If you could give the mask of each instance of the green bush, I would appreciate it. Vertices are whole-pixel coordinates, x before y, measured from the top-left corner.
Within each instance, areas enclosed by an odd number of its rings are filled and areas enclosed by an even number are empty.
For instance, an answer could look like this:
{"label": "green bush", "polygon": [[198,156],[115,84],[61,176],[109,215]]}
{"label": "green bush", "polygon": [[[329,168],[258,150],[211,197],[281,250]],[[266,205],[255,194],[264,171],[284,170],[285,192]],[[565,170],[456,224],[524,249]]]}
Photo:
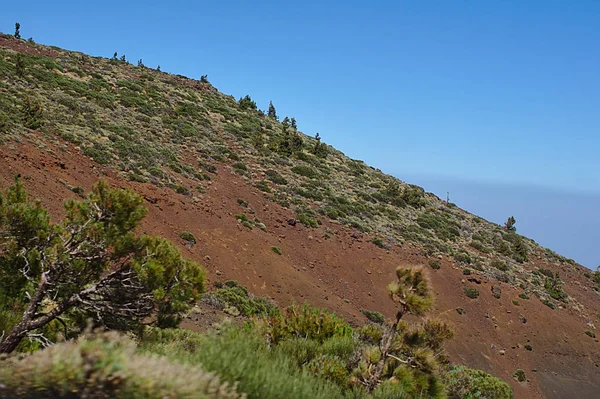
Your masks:
{"label": "green bush", "polygon": [[532,345],[528,344],[525,344],[524,347],[527,351],[532,351],[533,349]]}
{"label": "green bush", "polygon": [[193,233],[185,231],[179,234],[180,238],[181,238],[186,241],[191,245],[196,244],[196,238]]}
{"label": "green bush", "polygon": [[221,379],[230,383],[238,383],[237,390],[246,393],[250,399],[312,398],[317,399],[331,399],[342,398],[341,389],[334,384],[321,379],[306,370],[299,369],[293,360],[284,352],[271,350],[265,345],[264,338],[253,329],[237,329],[229,327],[222,329],[220,333],[206,336],[183,330],[166,330],[148,329],[141,344],[143,352],[158,354],[179,362],[200,366],[205,370],[218,374]]}
{"label": "green bush", "polygon": [[171,362],[166,359],[136,353],[136,346],[134,342],[115,333],[106,333],[93,338],[65,342],[40,351],[21,359],[15,357],[0,363],[0,380],[5,386],[2,390],[2,397],[21,398],[70,398],[79,397],[144,399],[153,398],[159,399],[168,397],[187,398],[244,398],[242,394],[236,392],[235,388],[222,383],[216,375],[207,372],[197,365],[183,365],[176,361]]}
{"label": "green bush", "polygon": [[549,300],[541,298],[541,302],[550,308],[554,310],[556,309],[556,307],[555,303]]}
{"label": "green bush", "polygon": [[586,330],[585,333],[587,335],[591,337],[592,338],[596,338],[596,334],[594,332],[590,330]]}
{"label": "green bush", "polygon": [[313,168],[309,166],[303,165],[298,165],[291,168],[291,171],[301,176],[307,177],[311,179],[317,178],[319,174],[316,169]]}
{"label": "green bush", "polygon": [[475,299],[479,297],[479,292],[476,288],[468,287],[464,287],[464,292],[467,297],[473,299]]}
{"label": "green bush", "polygon": [[455,241],[460,235],[460,226],[456,221],[452,220],[449,214],[445,213],[439,214],[432,211],[428,211],[421,214],[417,219],[417,223],[424,228],[433,230],[437,237],[445,241]]}
{"label": "green bush", "polygon": [[499,260],[495,259],[497,260],[493,260],[490,262],[490,266],[502,271],[507,271],[508,269],[508,263],[504,261]]}
{"label": "green bush", "polygon": [[367,310],[368,309],[360,309],[361,313],[363,313],[368,320],[374,323],[381,324],[382,324],[386,321],[385,320],[384,316],[380,312]]}
{"label": "green bush", "polygon": [[513,399],[514,395],[510,385],[498,378],[490,375],[480,370],[475,370],[462,366],[453,366],[448,372],[444,373],[443,378],[447,388],[448,397],[453,398],[476,399],[474,398],[501,399]]}
{"label": "green bush", "polygon": [[273,252],[279,255],[282,255],[282,251],[281,248],[280,248],[276,246],[272,246],[271,249]]}
{"label": "green bush", "polygon": [[385,241],[378,237],[375,237],[370,241],[374,244],[379,247],[383,249],[388,249],[389,247],[389,246]]}
{"label": "green bush", "polygon": [[280,185],[287,185],[288,183],[289,182],[276,171],[270,169],[265,172],[268,180],[269,180],[275,184]]}
{"label": "green bush", "polygon": [[273,316],[279,314],[279,309],[273,301],[267,298],[253,295],[248,292],[247,288],[243,287],[233,280],[229,280],[224,283],[224,287],[218,289],[205,295],[203,299],[204,301],[217,306],[223,309],[230,307],[234,307],[243,315],[247,316],[260,315]]}
{"label": "green bush", "polygon": [[513,375],[513,376],[518,382],[522,382],[526,381],[526,376],[524,370],[520,369],[517,369]]}
{"label": "green bush", "polygon": [[439,262],[435,260],[430,260],[428,263],[431,268],[435,270],[437,270],[441,267]]}
{"label": "green bush", "polygon": [[301,213],[297,215],[297,217],[298,221],[302,224],[307,227],[316,228],[319,226],[317,219],[313,218],[313,217],[306,213]]}

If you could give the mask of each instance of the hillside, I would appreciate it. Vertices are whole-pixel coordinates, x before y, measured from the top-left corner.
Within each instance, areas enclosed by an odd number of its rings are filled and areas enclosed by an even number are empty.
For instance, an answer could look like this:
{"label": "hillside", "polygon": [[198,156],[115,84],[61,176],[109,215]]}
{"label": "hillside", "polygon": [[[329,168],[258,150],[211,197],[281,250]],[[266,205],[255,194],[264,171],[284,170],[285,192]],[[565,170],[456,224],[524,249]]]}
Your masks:
{"label": "hillside", "polygon": [[[600,294],[589,270],[514,232],[469,213],[422,190],[351,158],[318,140],[297,131],[293,120],[266,116],[249,97],[239,100],[219,92],[205,77],[199,81],[130,64],[117,57],[107,59],[40,45],[2,35],[0,39],[0,125],[2,166],[0,176],[5,183],[20,173],[28,190],[59,218],[64,198],[77,197],[103,176],[114,186],[132,188],[144,197],[150,213],[141,229],[177,241],[186,256],[203,264],[209,272],[209,282],[237,279],[256,294],[270,297],[282,305],[306,302],[331,309],[353,323],[365,319],[359,309],[375,309],[391,317],[396,311],[385,290],[399,264],[426,265],[436,294],[436,313],[453,324],[455,335],[448,348],[451,360],[485,370],[511,382],[517,397],[532,398],[593,397],[600,389],[600,342],[584,332],[594,332],[600,320]],[[511,378],[516,369],[524,369],[528,380],[522,384]],[[197,241],[194,246],[180,237],[181,232],[192,232]],[[478,297],[469,299],[466,288],[477,289]],[[184,325],[194,329],[194,314]],[[281,256],[271,249],[275,246],[281,248]]]}

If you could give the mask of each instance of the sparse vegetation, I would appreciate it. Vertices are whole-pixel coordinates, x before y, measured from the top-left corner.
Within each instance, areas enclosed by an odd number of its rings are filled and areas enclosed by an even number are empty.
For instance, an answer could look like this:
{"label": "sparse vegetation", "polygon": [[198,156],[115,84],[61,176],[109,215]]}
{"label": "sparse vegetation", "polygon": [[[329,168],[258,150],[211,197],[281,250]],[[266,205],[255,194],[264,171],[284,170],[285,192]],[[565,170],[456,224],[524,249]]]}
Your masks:
{"label": "sparse vegetation", "polygon": [[278,255],[282,255],[283,252],[282,252],[281,248],[280,248],[276,246],[272,246],[271,249],[272,251]]}
{"label": "sparse vegetation", "polygon": [[521,369],[517,369],[513,375],[514,378],[519,382],[524,382],[526,381],[526,377],[525,372]]}
{"label": "sparse vegetation", "polygon": [[475,299],[479,297],[479,292],[476,288],[468,287],[464,287],[464,289],[463,289],[466,296],[471,299]]}
{"label": "sparse vegetation", "polygon": [[439,262],[435,260],[430,260],[428,263],[431,268],[435,270],[437,270],[441,267]]}
{"label": "sparse vegetation", "polygon": [[383,324],[385,320],[384,316],[380,313],[376,311],[372,311],[364,309],[360,309],[361,313],[363,313],[368,320],[374,323],[381,324]]}
{"label": "sparse vegetation", "polygon": [[596,334],[592,331],[591,330],[587,330],[586,329],[585,334],[592,338],[596,338]]}

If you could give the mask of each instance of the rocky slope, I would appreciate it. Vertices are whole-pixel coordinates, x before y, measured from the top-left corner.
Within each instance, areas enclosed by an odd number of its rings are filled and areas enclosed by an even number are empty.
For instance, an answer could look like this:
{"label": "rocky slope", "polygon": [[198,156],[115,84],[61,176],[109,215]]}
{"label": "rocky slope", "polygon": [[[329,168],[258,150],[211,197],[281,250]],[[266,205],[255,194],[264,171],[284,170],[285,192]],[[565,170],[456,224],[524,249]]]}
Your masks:
{"label": "rocky slope", "polygon": [[[145,197],[150,213],[142,229],[179,242],[185,254],[208,268],[210,281],[237,279],[257,294],[270,296],[282,305],[303,301],[332,309],[352,321],[364,320],[360,308],[378,310],[391,317],[395,310],[385,291],[397,264],[426,265],[436,293],[436,313],[453,323],[456,334],[448,348],[451,359],[511,380],[517,397],[593,397],[600,389],[600,343],[593,336],[600,318],[600,297],[590,271],[524,237],[445,202],[415,186],[404,183],[297,131],[291,120],[278,121],[257,110],[250,98],[238,101],[217,91],[205,78],[199,81],[161,72],[115,59],[106,59],[39,45],[0,35],[0,135],[1,177],[5,182],[20,173],[30,191],[58,216],[65,198],[83,193],[101,176],[115,185],[132,188]],[[525,370],[527,381],[519,383],[511,377],[517,369]],[[179,237],[181,232],[191,232],[196,238],[195,246]],[[280,247],[281,255],[274,252],[272,247]]]}

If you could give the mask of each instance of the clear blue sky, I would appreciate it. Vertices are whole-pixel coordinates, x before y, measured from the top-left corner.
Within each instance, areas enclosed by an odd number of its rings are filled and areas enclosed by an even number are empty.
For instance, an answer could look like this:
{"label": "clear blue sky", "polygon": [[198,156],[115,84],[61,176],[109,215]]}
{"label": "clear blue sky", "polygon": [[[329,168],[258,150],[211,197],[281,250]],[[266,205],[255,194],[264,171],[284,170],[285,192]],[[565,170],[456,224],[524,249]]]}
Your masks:
{"label": "clear blue sky", "polygon": [[[249,93],[264,109],[272,99],[280,116],[295,116],[300,129],[309,135],[319,131],[324,140],[356,158],[410,181],[406,176],[432,176],[449,180],[550,187],[558,192],[600,194],[600,1],[516,1],[307,1],[291,3],[268,1],[120,1],[97,2],[65,1],[4,2],[0,16],[0,31],[12,33],[15,21],[22,23],[22,35],[43,43],[110,57],[116,51],[135,63],[141,57],[146,65],[197,78],[205,73],[220,91],[239,97]],[[561,208],[564,213],[578,210],[576,200]]]}

